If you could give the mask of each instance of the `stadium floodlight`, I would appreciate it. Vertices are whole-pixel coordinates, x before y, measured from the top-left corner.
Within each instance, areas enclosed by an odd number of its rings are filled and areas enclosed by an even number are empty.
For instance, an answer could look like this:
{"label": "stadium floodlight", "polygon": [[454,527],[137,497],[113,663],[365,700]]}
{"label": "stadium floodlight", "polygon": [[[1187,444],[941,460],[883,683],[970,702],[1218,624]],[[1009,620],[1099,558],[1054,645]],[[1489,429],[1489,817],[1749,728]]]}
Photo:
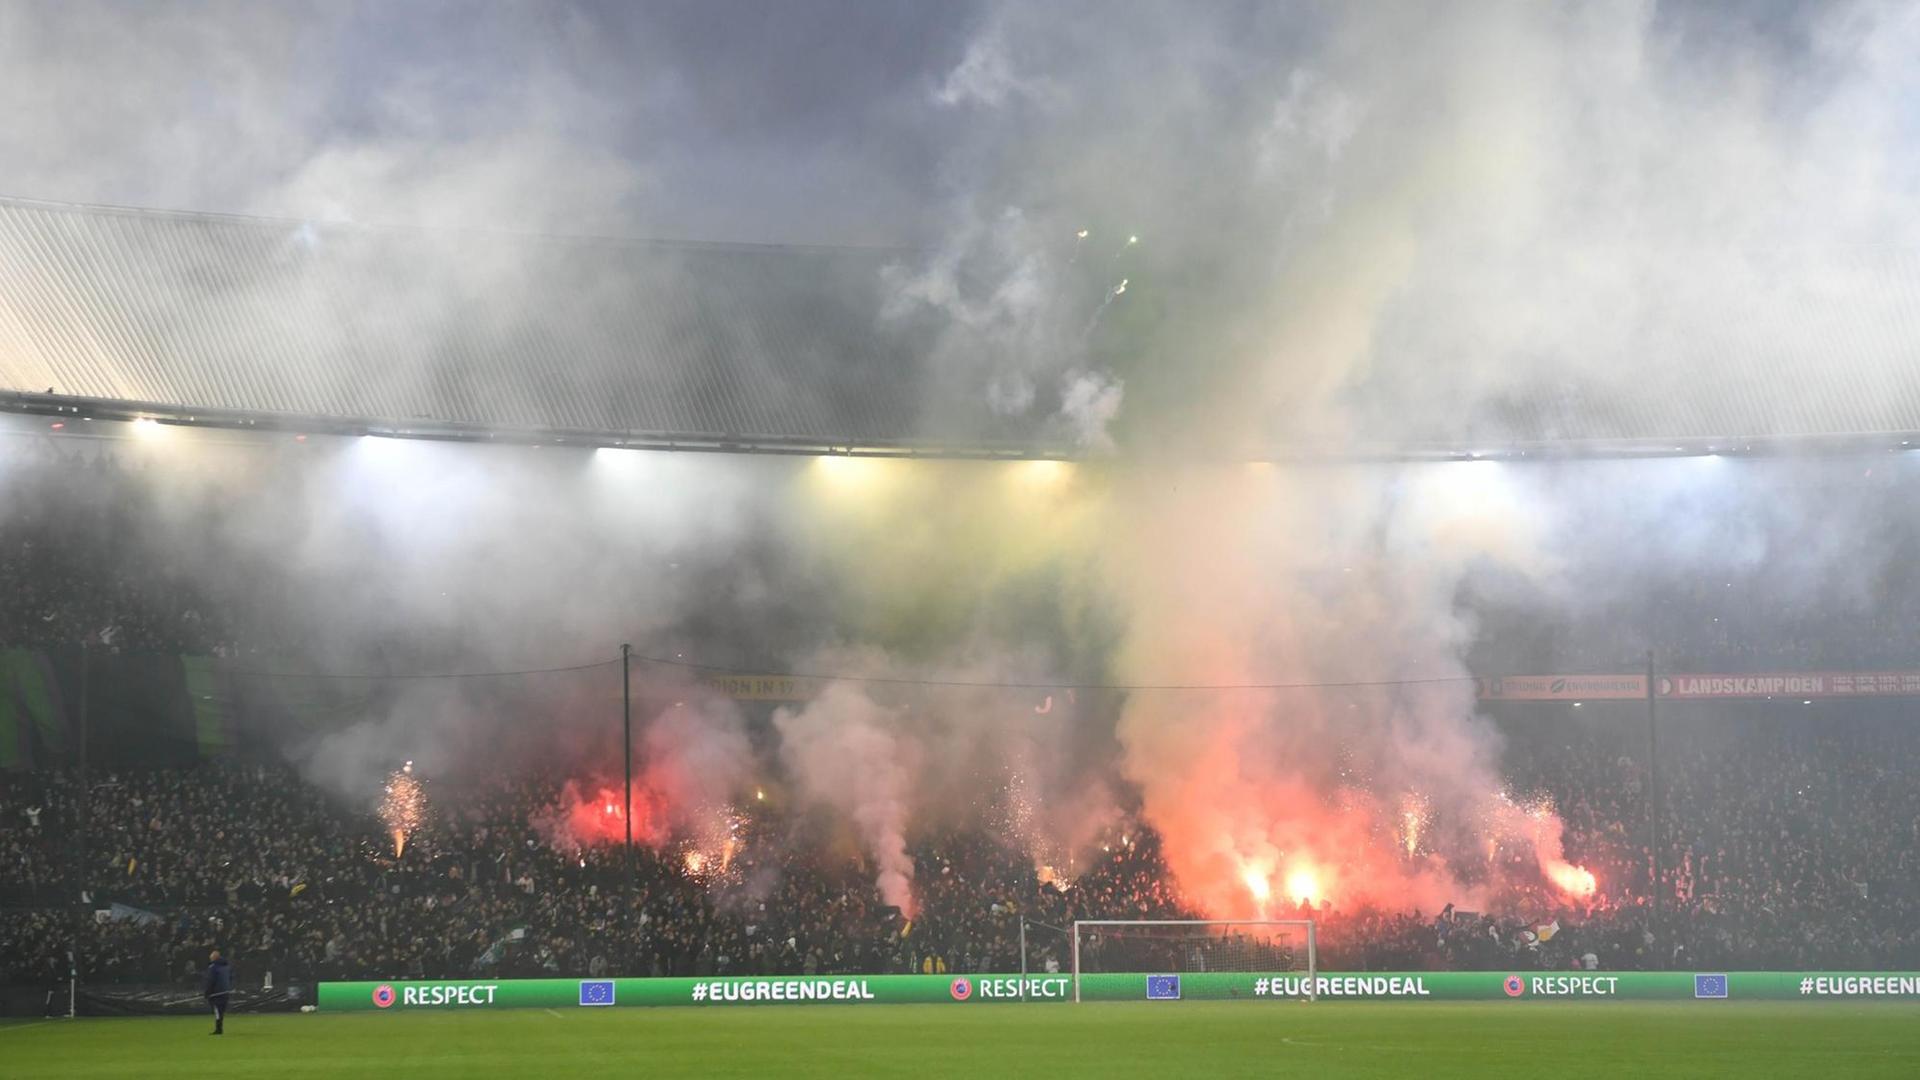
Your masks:
{"label": "stadium floodlight", "polygon": [[1218,977],[1253,973],[1262,976],[1258,983],[1294,988],[1271,996],[1313,999],[1317,969],[1316,929],[1313,920],[1077,920],[1071,924],[1071,970],[1074,1002],[1082,1000],[1082,978],[1128,977],[1140,980],[1141,996],[1150,999],[1227,999],[1241,996],[1244,979]]}

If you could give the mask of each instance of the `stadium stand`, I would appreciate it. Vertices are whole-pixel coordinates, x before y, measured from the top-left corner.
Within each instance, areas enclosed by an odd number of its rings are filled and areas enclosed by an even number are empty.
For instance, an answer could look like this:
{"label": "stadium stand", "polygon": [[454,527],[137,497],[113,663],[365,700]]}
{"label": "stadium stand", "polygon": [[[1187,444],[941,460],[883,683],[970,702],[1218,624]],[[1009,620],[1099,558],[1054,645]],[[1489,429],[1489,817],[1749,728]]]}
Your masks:
{"label": "stadium stand", "polygon": [[[240,754],[159,767],[97,761],[88,799],[70,762],[0,772],[0,982],[35,985],[65,979],[68,946],[74,944],[82,982],[178,982],[214,942],[229,950],[245,979],[415,978],[478,974],[965,972],[1018,969],[1018,920],[1060,925],[1075,918],[1143,918],[1191,915],[1168,878],[1150,829],[1139,826],[1063,887],[1041,881],[1028,857],[986,832],[919,837],[913,850],[922,910],[910,921],[885,908],[857,859],[825,844],[785,843],[804,823],[762,806],[733,878],[718,885],[689,872],[673,852],[640,851],[634,916],[617,852],[557,850],[538,829],[561,778],[538,775],[469,788],[402,859],[386,854],[384,829],[367,811],[345,809],[271,756]],[[1492,913],[1318,909],[1323,969],[1753,967],[1863,969],[1920,967],[1920,797],[1896,767],[1920,749],[1903,704],[1868,702],[1705,704],[1663,736],[1662,925],[1652,926],[1641,887],[1649,860],[1642,738],[1637,719],[1537,725],[1522,706],[1500,706],[1510,784],[1550,796],[1567,823],[1567,853],[1604,883],[1595,903],[1574,908],[1549,900]],[[116,462],[54,455],[15,468],[11,491],[45,509],[0,525],[0,588],[17,601],[0,608],[0,647],[88,648],[105,654],[249,652],[289,640],[271,608],[232,607],[199,591],[146,550],[129,522],[139,504],[139,476]],[[1672,653],[1702,662],[1805,666],[1839,658],[1902,662],[1916,654],[1908,593],[1892,592],[1878,613],[1798,614],[1778,638],[1742,635],[1734,627],[1783,625],[1750,588],[1661,591],[1653,631]],[[1569,623],[1561,649],[1618,647]],[[1060,962],[1056,947],[1039,938],[1028,963]],[[187,507],[180,517],[213,521],[212,507]],[[1535,928],[1551,919],[1560,929],[1542,942]]]}
{"label": "stadium stand", "polygon": [[[762,807],[728,883],[692,875],[673,852],[640,851],[638,917],[623,922],[623,879],[617,850],[562,851],[546,843],[536,825],[559,781],[537,777],[464,793],[401,860],[389,857],[382,825],[368,814],[344,812],[284,766],[214,761],[186,769],[118,770],[95,778],[86,858],[73,857],[82,801],[71,770],[0,776],[0,852],[8,869],[0,942],[11,983],[60,980],[77,923],[82,981],[157,983],[184,976],[211,942],[223,945],[252,979],[425,978],[479,975],[718,974],[1016,970],[1018,918],[1057,925],[1076,918],[1175,918],[1187,913],[1160,863],[1152,831],[1139,827],[1068,885],[1044,883],[1022,853],[986,834],[923,837],[913,848],[923,909],[909,922],[883,906],[859,861],[821,845],[787,843],[799,823]],[[1920,748],[1897,718],[1852,715],[1840,723],[1760,713],[1740,716],[1741,739],[1708,725],[1677,725],[1668,777],[1664,927],[1655,928],[1631,886],[1605,887],[1595,903],[1467,915],[1423,911],[1320,910],[1322,961],[1332,970],[1722,967],[1909,969],[1920,963],[1920,797],[1891,764]],[[1514,784],[1550,793],[1568,821],[1569,853],[1613,884],[1645,875],[1643,773],[1623,745],[1625,730],[1513,740]],[[84,913],[54,897],[89,895]],[[1560,930],[1541,942],[1534,928],[1552,919]],[[1042,948],[1027,958],[1038,969],[1050,958]]]}
{"label": "stadium stand", "polygon": [[[1044,881],[1028,855],[986,831],[914,837],[918,910],[910,920],[884,905],[859,858],[826,842],[794,843],[806,820],[762,806],[725,882],[691,871],[674,850],[640,849],[631,884],[618,851],[557,849],[539,826],[564,778],[540,774],[468,786],[401,857],[366,808],[346,808],[260,745],[157,753],[135,733],[142,658],[260,658],[300,654],[311,628],[260,585],[265,568],[230,561],[216,585],[173,564],[177,552],[218,548],[219,494],[172,489],[167,542],[149,542],[153,489],[123,456],[25,440],[8,457],[5,496],[30,512],[0,515],[0,647],[20,656],[127,658],[111,675],[133,689],[97,708],[116,748],[82,776],[66,753],[0,771],[0,984],[43,986],[66,980],[70,954],[84,984],[179,984],[218,943],[249,982],[458,976],[1005,971],[1062,964],[1061,943],[1041,935],[1019,956],[1019,923],[1192,916],[1160,858],[1155,833],[1138,823],[1064,883]],[[76,399],[436,425],[440,429],[674,433],[769,443],[891,441],[924,427],[923,326],[882,324],[876,282],[897,253],[519,240],[514,263],[566,267],[543,281],[619,280],[616,290],[535,296],[539,319],[502,323],[461,304],[420,332],[448,345],[409,380],[374,377],[405,341],[378,335],[409,322],[379,310],[353,322],[326,317],[356,273],[423,267],[441,295],[496,296],[498,281],[444,288],[494,237],[424,235],[204,216],[105,211],[0,200],[0,269],[78,306],[54,319],[44,308],[10,308],[0,384],[28,412]],[[1648,908],[1648,779],[1639,720],[1590,709],[1585,723],[1534,724],[1534,706],[1498,705],[1509,784],[1550,798],[1567,825],[1567,854],[1602,882],[1591,904],[1537,898],[1489,912],[1317,908],[1291,912],[1318,920],[1322,970],[1751,968],[1920,969],[1920,790],[1898,770],[1920,747],[1903,704],[1845,702],[1700,704],[1663,736],[1659,919]],[[1773,569],[1762,560],[1725,579],[1642,581],[1611,604],[1541,624],[1538,611],[1484,606],[1475,670],[1631,671],[1653,649],[1670,671],[1920,668],[1920,583],[1911,574],[1920,545],[1894,503],[1879,534],[1894,548],[1869,601],[1810,605],[1765,588]],[[1581,426],[1560,415],[1527,417],[1519,429],[1630,439],[1658,426],[1658,416]],[[1036,433],[945,408],[946,439],[1017,444]],[[1912,401],[1865,393],[1877,404],[1851,430],[1911,428]],[[227,284],[193,293],[195,309],[115,267]],[[184,356],[171,333],[181,320],[229,328]],[[100,336],[123,344],[113,358],[89,355],[77,343]],[[449,371],[486,392],[443,394]],[[646,317],[604,299],[647,295]],[[380,648],[378,616],[367,614],[365,646]],[[63,318],[94,334],[52,334]]]}

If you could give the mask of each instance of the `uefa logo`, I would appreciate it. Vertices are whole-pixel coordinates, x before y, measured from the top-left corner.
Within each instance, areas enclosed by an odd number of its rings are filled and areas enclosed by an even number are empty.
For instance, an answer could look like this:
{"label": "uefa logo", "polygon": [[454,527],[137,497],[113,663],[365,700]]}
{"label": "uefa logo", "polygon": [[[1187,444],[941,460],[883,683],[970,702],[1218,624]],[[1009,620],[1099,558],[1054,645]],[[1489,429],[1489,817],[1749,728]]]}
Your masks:
{"label": "uefa logo", "polygon": [[972,986],[970,980],[964,977],[954,978],[950,986],[950,993],[952,998],[957,1001],[965,1001],[971,996]]}
{"label": "uefa logo", "polygon": [[1522,996],[1525,991],[1525,982],[1519,975],[1509,975],[1505,980],[1503,988],[1507,996],[1516,998]]}
{"label": "uefa logo", "polygon": [[389,984],[382,984],[373,989],[372,996],[373,1003],[380,1009],[388,1009],[395,1003],[396,997],[393,987]]}

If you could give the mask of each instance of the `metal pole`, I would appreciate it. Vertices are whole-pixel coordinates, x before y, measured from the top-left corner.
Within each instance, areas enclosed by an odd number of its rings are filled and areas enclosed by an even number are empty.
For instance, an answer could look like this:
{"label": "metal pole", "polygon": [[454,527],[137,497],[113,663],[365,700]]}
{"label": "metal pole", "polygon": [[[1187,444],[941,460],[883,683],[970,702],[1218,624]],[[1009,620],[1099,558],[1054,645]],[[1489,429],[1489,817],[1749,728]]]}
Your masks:
{"label": "metal pole", "polygon": [[81,646],[78,714],[79,742],[80,814],[76,848],[77,879],[68,885],[78,893],[75,900],[78,911],[69,959],[69,1019],[77,1017],[77,980],[78,962],[82,955],[81,940],[89,914],[85,896],[91,874],[90,855],[90,834],[92,809],[91,782],[89,767],[90,720],[89,699],[90,671],[90,649],[84,641]]}
{"label": "metal pole", "polygon": [[1079,921],[1075,920],[1069,924],[1072,936],[1071,948],[1072,964],[1072,972],[1074,987],[1074,1000],[1077,1004],[1081,1001],[1080,986],[1080,952]]}
{"label": "metal pole", "polygon": [[1653,650],[1647,652],[1646,691],[1648,727],[1648,803],[1649,807],[1648,840],[1650,855],[1650,929],[1654,936],[1654,970],[1663,970],[1666,966],[1664,951],[1666,946],[1662,930],[1661,908],[1662,904],[1660,837],[1660,803],[1658,778],[1657,691]]}
{"label": "metal pole", "polygon": [[1020,918],[1019,929],[1020,967],[1020,997],[1023,1001],[1027,995],[1028,964],[1027,959],[1026,928],[1026,920],[1024,915]]}
{"label": "metal pole", "polygon": [[1308,920],[1307,925],[1308,959],[1308,1001],[1317,1001],[1317,984],[1318,972],[1317,949],[1317,923]]}
{"label": "metal pole", "polygon": [[624,867],[628,892],[632,892],[634,884],[633,864],[632,801],[633,768],[632,757],[630,660],[632,648],[630,644],[622,644],[621,653],[623,684],[623,719],[624,804],[623,817],[625,828]]}

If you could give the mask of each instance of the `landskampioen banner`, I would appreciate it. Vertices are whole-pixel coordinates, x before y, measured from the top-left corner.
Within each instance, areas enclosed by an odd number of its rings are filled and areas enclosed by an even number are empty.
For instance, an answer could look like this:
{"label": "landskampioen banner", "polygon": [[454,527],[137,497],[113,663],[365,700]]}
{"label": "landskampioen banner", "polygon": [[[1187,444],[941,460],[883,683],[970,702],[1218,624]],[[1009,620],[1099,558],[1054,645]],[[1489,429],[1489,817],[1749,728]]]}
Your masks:
{"label": "landskampioen banner", "polygon": [[[1815,698],[1920,697],[1920,671],[1864,671],[1860,672],[1778,672],[1743,674],[1689,673],[1658,676],[1653,684],[1657,696],[1663,699],[1747,699],[1777,697]],[[1476,679],[1477,696],[1484,701],[1559,701],[1644,699],[1648,694],[1645,674],[1574,674],[1512,675]]]}
{"label": "landskampioen banner", "polygon": [[[1281,1002],[1307,999],[1420,1001],[1471,1000],[1897,1000],[1920,1004],[1920,972],[1615,972],[1396,972],[1388,973],[1324,973],[1310,979],[1297,973],[1190,973],[1086,974],[1080,979],[1080,998],[1087,1001],[1263,1000]],[[776,977],[485,980],[321,983],[317,994],[319,1009],[338,1011],[391,1011],[684,1005],[714,1007],[769,1004],[998,1003],[1065,1003],[1074,999],[1073,979],[1066,975],[991,974]]]}
{"label": "landskampioen banner", "polygon": [[1664,698],[1747,698],[1780,696],[1810,698],[1837,697],[1920,696],[1920,672],[1845,672],[1767,673],[1748,675],[1707,674],[1678,674],[1657,678],[1657,693]]}

